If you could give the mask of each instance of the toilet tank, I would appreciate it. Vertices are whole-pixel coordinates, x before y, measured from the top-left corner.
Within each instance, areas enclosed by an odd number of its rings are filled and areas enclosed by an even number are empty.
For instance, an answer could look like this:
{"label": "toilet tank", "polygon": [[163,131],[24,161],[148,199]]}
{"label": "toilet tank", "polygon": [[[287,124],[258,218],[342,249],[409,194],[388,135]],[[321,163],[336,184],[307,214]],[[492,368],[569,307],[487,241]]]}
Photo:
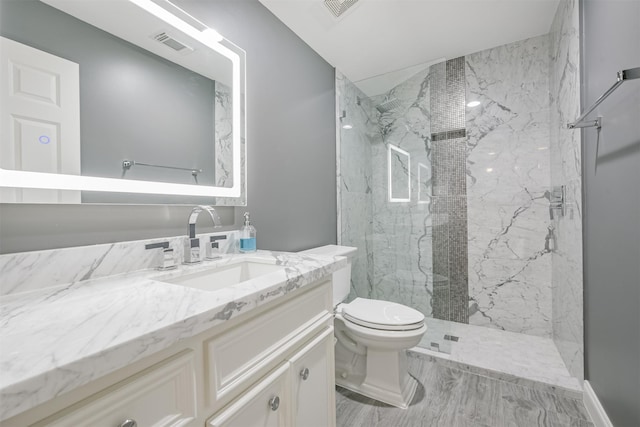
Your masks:
{"label": "toilet tank", "polygon": [[333,283],[333,303],[334,307],[338,304],[346,299],[349,294],[350,290],[351,270],[352,260],[357,251],[356,247],[333,245],[327,245],[299,252],[313,255],[330,256],[345,256],[348,260],[348,266],[333,273],[332,281]]}

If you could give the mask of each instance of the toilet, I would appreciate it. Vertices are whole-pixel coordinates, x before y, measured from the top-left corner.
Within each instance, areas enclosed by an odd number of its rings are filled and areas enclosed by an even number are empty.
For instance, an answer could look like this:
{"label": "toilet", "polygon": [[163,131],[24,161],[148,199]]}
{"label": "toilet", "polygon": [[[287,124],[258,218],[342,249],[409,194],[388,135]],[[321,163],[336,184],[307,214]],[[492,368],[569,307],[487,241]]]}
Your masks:
{"label": "toilet", "polygon": [[351,303],[344,303],[350,292],[351,261],[358,249],[354,247],[328,245],[301,252],[309,254],[332,256],[346,256],[349,261],[348,266],[333,273],[334,332],[336,340],[335,357],[336,384],[347,389],[385,403],[401,408],[407,408],[415,393],[418,383],[408,372],[406,350],[417,345],[427,329],[422,313],[409,307],[388,301],[356,298]]}

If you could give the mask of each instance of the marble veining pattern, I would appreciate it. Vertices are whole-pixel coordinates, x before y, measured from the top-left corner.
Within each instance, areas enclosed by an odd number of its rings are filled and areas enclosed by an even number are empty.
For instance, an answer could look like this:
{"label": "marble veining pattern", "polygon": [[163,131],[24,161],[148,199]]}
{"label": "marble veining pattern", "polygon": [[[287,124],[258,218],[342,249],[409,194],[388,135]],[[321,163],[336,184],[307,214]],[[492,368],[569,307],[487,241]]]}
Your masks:
{"label": "marble veining pattern", "polygon": [[581,166],[581,134],[579,130],[568,130],[565,125],[580,115],[579,40],[579,2],[575,0],[562,0],[559,5],[550,32],[551,47],[550,76],[551,134],[551,184],[555,186],[565,185],[567,198],[567,214],[563,217],[556,216],[553,222],[556,247],[552,255],[552,284],[553,338],[565,362],[572,374],[580,380],[584,379],[582,243]]}
{"label": "marble veining pattern", "polygon": [[[215,138],[214,143],[215,165],[215,186],[228,187],[233,187],[233,103],[232,88],[216,81],[215,88],[214,113]],[[233,206],[246,205],[247,192],[246,187],[246,158],[245,117],[244,105],[242,103],[240,122],[240,141],[241,147],[240,151],[241,161],[240,182],[242,190],[240,196],[236,198],[224,197],[215,198],[215,206]]]}
{"label": "marble veining pattern", "polygon": [[[162,261],[162,252],[158,249],[146,250],[145,245],[149,243],[169,242],[170,247],[174,249],[174,260],[178,265],[183,258],[184,242],[185,237],[178,236],[164,238],[58,249],[18,253],[0,255],[0,295],[4,295],[32,291],[52,286],[77,282],[158,267]],[[202,249],[206,240],[212,235],[227,235],[226,239],[218,241],[220,253],[232,253],[236,251],[237,241],[237,231],[199,234]]]}
{"label": "marble veining pattern", "polygon": [[233,184],[232,167],[233,163],[232,154],[232,137],[233,133],[232,122],[232,93],[231,88],[221,83],[216,81],[215,86],[214,117],[214,124],[215,138],[214,142],[215,164],[215,185],[221,187],[231,187]]}
{"label": "marble veining pattern", "polygon": [[547,246],[548,208],[547,192],[550,184],[549,137],[548,66],[549,37],[545,35],[483,51],[466,56],[466,101],[480,101],[479,107],[467,108],[468,153],[467,158],[467,193],[468,207],[470,323],[515,332],[551,337],[551,256]]}
{"label": "marble veining pattern", "polygon": [[[73,283],[3,297],[0,303],[0,337],[3,349],[17,349],[0,352],[0,420],[8,418],[172,345],[181,339],[188,338],[239,315],[323,278],[346,265],[346,259],[279,252],[259,251],[253,254],[227,254],[222,259],[195,266],[181,266],[171,272],[143,271],[112,277]],[[268,274],[232,287],[210,292],[160,282],[171,277],[224,265],[248,258],[283,266],[283,270]]]}

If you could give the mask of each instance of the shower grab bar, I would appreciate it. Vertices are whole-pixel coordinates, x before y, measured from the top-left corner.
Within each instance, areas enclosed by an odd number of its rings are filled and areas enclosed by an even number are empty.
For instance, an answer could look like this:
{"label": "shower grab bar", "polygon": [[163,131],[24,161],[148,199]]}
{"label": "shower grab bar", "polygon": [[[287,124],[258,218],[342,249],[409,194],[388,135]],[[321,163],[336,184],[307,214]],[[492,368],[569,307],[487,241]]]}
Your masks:
{"label": "shower grab bar", "polygon": [[586,116],[588,115],[626,80],[631,80],[640,78],[640,67],[630,68],[632,69],[622,70],[617,72],[617,79],[613,86],[612,86],[594,102],[594,104],[572,123],[567,124],[567,129],[573,129],[589,127],[594,127],[601,128],[602,124],[602,117],[598,117],[596,120],[590,121],[583,121]]}
{"label": "shower grab bar", "polygon": [[181,170],[190,171],[193,176],[197,177],[198,174],[203,172],[203,169],[188,168],[178,167],[174,166],[160,165],[139,162],[132,160],[123,160],[122,165],[123,170],[129,170],[133,166],[137,165],[151,167],[163,168],[177,170]]}

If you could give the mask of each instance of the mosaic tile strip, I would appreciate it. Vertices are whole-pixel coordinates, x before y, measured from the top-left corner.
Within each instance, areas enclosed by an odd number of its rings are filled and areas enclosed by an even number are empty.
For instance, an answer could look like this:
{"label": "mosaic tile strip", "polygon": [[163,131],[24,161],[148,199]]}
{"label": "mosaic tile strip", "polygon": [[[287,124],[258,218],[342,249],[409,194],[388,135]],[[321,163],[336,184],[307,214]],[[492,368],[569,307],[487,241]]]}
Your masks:
{"label": "mosaic tile strip", "polygon": [[433,207],[433,232],[432,236],[434,281],[433,298],[433,314],[435,318],[467,323],[469,318],[468,303],[469,294],[468,285],[468,255],[466,181],[466,153],[464,56],[432,67],[431,115],[432,121],[432,173]]}

